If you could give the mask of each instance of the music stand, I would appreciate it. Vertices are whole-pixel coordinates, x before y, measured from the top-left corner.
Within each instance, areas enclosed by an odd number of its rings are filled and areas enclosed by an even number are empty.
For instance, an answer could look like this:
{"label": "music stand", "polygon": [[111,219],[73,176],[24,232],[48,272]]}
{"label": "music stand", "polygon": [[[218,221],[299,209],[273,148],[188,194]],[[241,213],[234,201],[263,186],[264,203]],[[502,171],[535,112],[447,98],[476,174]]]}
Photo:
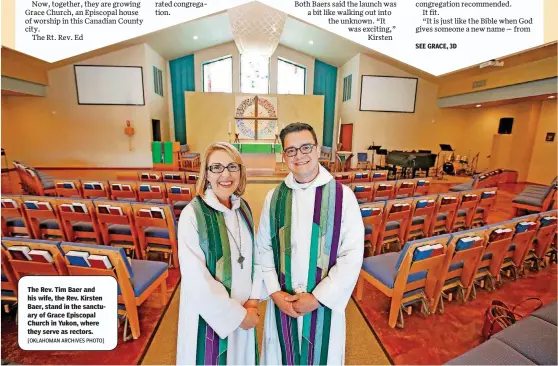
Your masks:
{"label": "music stand", "polygon": [[454,151],[450,144],[439,144],[441,150],[440,151],[438,154],[437,158],[436,171],[436,178],[439,179],[443,179],[443,172],[441,178],[438,178],[439,174],[440,174],[439,165],[440,161],[439,163],[440,154],[444,151]]}
{"label": "music stand", "polygon": [[375,162],[374,158],[375,158],[374,154],[375,150],[377,152],[381,147],[381,145],[376,145],[375,146],[373,141],[373,145],[370,145],[367,150],[371,150],[372,152],[372,161],[371,159],[372,165],[372,169],[376,168],[375,167]]}

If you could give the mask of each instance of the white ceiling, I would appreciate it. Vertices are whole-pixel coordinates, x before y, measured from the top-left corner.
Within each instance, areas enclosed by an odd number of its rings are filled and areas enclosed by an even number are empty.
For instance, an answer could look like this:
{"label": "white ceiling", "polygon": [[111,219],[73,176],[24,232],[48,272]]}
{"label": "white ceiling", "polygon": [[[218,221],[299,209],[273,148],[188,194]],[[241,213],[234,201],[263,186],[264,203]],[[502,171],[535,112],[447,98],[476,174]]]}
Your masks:
{"label": "white ceiling", "polygon": [[[171,27],[124,42],[126,44],[147,43],[165,59],[170,60],[181,57],[202,49],[233,41],[229,19],[227,12],[221,12],[186,23],[181,24]],[[371,52],[369,49],[335,34],[329,32],[288,16],[280,42],[280,44],[311,56],[325,62],[339,67],[359,53]],[[193,40],[193,36],[198,36],[197,40]],[[311,39],[313,44],[308,44]]]}

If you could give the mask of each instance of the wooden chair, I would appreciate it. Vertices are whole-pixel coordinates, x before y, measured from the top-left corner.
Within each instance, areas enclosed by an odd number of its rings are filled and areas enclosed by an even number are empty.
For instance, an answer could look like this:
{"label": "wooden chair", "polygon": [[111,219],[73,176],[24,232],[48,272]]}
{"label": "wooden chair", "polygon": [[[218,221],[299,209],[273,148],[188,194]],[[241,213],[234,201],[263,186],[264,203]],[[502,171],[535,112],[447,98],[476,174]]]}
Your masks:
{"label": "wooden chair", "polygon": [[56,196],[58,197],[81,198],[83,197],[81,181],[77,179],[56,179],[54,180]]}
{"label": "wooden chair", "polygon": [[[501,284],[501,276],[500,272],[505,256],[509,249],[513,239],[515,227],[513,222],[502,223],[486,226],[487,244],[477,271],[475,275],[475,283],[481,287],[485,287],[490,291],[495,291],[497,283]],[[473,299],[476,295],[474,285],[472,289]]]}
{"label": "wooden chair", "polygon": [[189,168],[195,172],[197,166],[199,169],[200,163],[200,154],[196,152],[191,152],[188,144],[180,146],[179,161],[179,165],[181,169],[187,170],[189,166]]}
{"label": "wooden chair", "polygon": [[166,183],[185,183],[186,181],[186,177],[184,172],[162,172],[162,181]]}
{"label": "wooden chair", "polygon": [[101,198],[110,199],[110,193],[108,188],[107,181],[98,181],[82,180],[81,182],[83,198],[90,199],[97,198]]}
{"label": "wooden chair", "polygon": [[515,216],[519,215],[521,211],[525,210],[529,212],[544,212],[550,210],[554,202],[556,196],[557,184],[553,184],[540,191],[530,191],[526,190],[522,192],[512,200],[512,206],[516,211]]}
{"label": "wooden chair", "polygon": [[31,190],[31,186],[30,188],[27,179],[27,175],[25,171],[25,166],[17,161],[13,161],[12,163],[20,181],[20,184],[21,188],[25,193],[30,194]]}
{"label": "wooden chair", "polygon": [[391,181],[378,181],[380,182],[375,182],[372,200],[373,202],[377,201],[381,201],[390,200],[395,198],[395,183]]}
{"label": "wooden chair", "polygon": [[13,195],[3,195],[1,199],[1,220],[2,236],[7,237],[16,237],[20,236],[33,238],[33,233],[30,227],[29,222],[24,209],[21,197]]}
{"label": "wooden chair", "polygon": [[22,196],[24,212],[28,219],[29,227],[33,233],[33,237],[37,239],[57,240],[56,241],[66,240],[66,234],[62,224],[57,206],[57,199],[53,197],[40,196]]}
{"label": "wooden chair", "polygon": [[514,232],[512,243],[507,251],[500,271],[505,273],[515,281],[520,273],[524,273],[524,264],[529,251],[533,246],[533,242],[539,229],[540,223],[538,220],[538,214],[520,217],[510,221],[515,224],[515,234]]}
{"label": "wooden chair", "polygon": [[391,298],[388,324],[392,329],[396,326],[403,329],[403,312],[410,313],[411,305],[416,302],[421,302],[423,313],[428,315],[431,304],[439,295],[436,291],[436,286],[441,273],[442,265],[446,255],[447,245],[450,235],[444,235],[439,237],[419,240],[406,243],[404,247],[400,253],[390,253],[369,257],[364,259],[357,285],[356,299],[361,301],[365,282],[369,283],[386,295]]}
{"label": "wooden chair", "polygon": [[107,245],[122,248],[133,258],[137,259],[141,259],[145,258],[145,254],[142,249],[139,240],[130,203],[106,200],[94,200],[96,214],[103,241]]}
{"label": "wooden chair", "polygon": [[[69,275],[86,276],[110,276],[116,278],[118,285],[118,303],[124,305],[129,322],[133,339],[138,339],[140,335],[140,322],[137,308],[142,305],[157,289],[160,295],[160,305],[165,306],[167,302],[167,287],[168,267],[165,263],[142,260],[128,260],[122,248],[84,244],[70,243],[61,243],[61,248],[65,255]],[[75,265],[70,262],[67,255],[71,251],[85,252],[91,255],[106,256],[110,262],[110,268],[106,269]]]}
{"label": "wooden chair", "polygon": [[452,234],[449,242],[447,251],[435,292],[440,294],[432,304],[430,311],[434,313],[437,309],[442,315],[444,311],[444,298],[451,302],[454,290],[456,293],[456,298],[463,303],[467,301],[474,283],[474,277],[477,272],[480,261],[486,245],[486,229],[479,228]]}
{"label": "wooden chair", "polygon": [[480,199],[480,195],[475,192],[461,192],[459,195],[459,203],[452,226],[451,232],[468,229],[471,227],[473,218],[476,212],[477,207]]}
{"label": "wooden chair", "polygon": [[138,185],[138,202],[160,203],[163,204],[167,203],[167,196],[166,187],[165,183],[161,182],[140,182]]}
{"label": "wooden chair", "polygon": [[18,284],[16,275],[9,261],[9,257],[6,249],[3,243],[1,249],[1,267],[2,271],[1,286],[1,301],[4,306],[4,310],[7,314],[11,311],[12,307],[16,305],[18,300]]}
{"label": "wooden chair", "polygon": [[189,172],[185,174],[186,176],[185,180],[187,184],[191,184],[195,185],[196,184],[198,179],[199,179],[199,174],[191,173],[189,173]]}
{"label": "wooden chair", "polygon": [[429,230],[433,219],[437,210],[437,198],[436,194],[431,196],[425,196],[413,199],[411,211],[411,218],[409,221],[404,238],[405,242],[424,238],[429,236]]}
{"label": "wooden chair", "polygon": [[399,200],[391,200],[386,202],[382,223],[377,241],[378,245],[376,247],[376,255],[380,254],[387,249],[391,249],[393,243],[395,246],[395,251],[399,251],[405,242],[405,236],[411,216],[411,206],[414,200],[410,199],[401,199]]}
{"label": "wooden chair", "polygon": [[121,200],[131,202],[138,202],[138,182],[134,181],[125,181],[121,180],[119,181],[115,181],[111,180],[109,182],[111,198],[113,200]]}
{"label": "wooden chair", "polygon": [[168,258],[170,267],[179,267],[178,256],[178,247],[176,221],[171,205],[139,203],[132,203],[132,210],[140,245],[147,258],[150,252],[156,252],[163,253],[164,257]]}
{"label": "wooden chair", "polygon": [[367,183],[371,181],[370,171],[356,171],[354,172],[352,172],[352,182],[355,183]]}
{"label": "wooden chair", "polygon": [[103,244],[102,234],[98,224],[95,207],[92,200],[84,199],[66,199],[58,198],[57,204],[60,220],[63,226],[67,241],[74,242],[85,242],[90,243]]}
{"label": "wooden chair", "polygon": [[497,188],[484,188],[482,189],[471,191],[480,194],[480,198],[471,223],[471,227],[484,226],[487,224],[488,215],[492,208],[496,202]]}
{"label": "wooden chair", "polygon": [[171,183],[167,183],[166,188],[168,199],[168,203],[173,206],[174,213],[176,217],[180,217],[182,210],[192,201],[196,194],[194,185],[188,184]]}
{"label": "wooden chair", "polygon": [[383,181],[387,181],[389,171],[387,170],[373,170],[375,171],[371,171],[371,181],[374,182]]}
{"label": "wooden chair", "polygon": [[137,173],[138,179],[139,181],[144,182],[158,182],[162,181],[162,177],[161,173],[152,171],[142,171]]}
{"label": "wooden chair", "polygon": [[342,184],[346,185],[350,185],[352,182],[352,177],[351,173],[347,172],[336,172],[331,174],[333,175],[333,176],[336,181]]}
{"label": "wooden chair", "polygon": [[381,229],[384,215],[385,202],[380,202],[376,203],[365,203],[359,205],[365,229],[365,257],[371,256],[375,255],[378,241],[378,237]]}
{"label": "wooden chair", "polygon": [[438,195],[437,205],[438,209],[436,213],[435,217],[432,221],[429,236],[433,236],[451,232],[453,223],[459,202],[459,193],[445,193]]}
{"label": "wooden chair", "polygon": [[368,153],[364,152],[358,152],[357,155],[357,169],[371,169],[371,164],[368,160]]}
{"label": "wooden chair", "polygon": [[[26,275],[68,275],[68,271],[64,261],[59,242],[32,239],[16,238],[2,238],[2,242],[3,246],[6,250],[8,260],[15,274],[17,281],[22,277]],[[31,254],[26,254],[24,258],[20,251],[12,251],[17,247],[26,247],[32,251],[43,251],[49,254],[52,261],[48,261],[45,256],[36,257]],[[39,261],[35,258],[45,258]]]}
{"label": "wooden chair", "polygon": [[54,196],[56,195],[54,182],[52,177],[46,174],[41,173],[35,169],[30,167],[25,167],[26,180],[26,185],[28,188],[30,194],[41,196]]}
{"label": "wooden chair", "polygon": [[397,180],[395,190],[394,196],[398,199],[412,197],[414,196],[414,194],[416,186],[416,180],[412,179],[405,179],[401,180]]}
{"label": "wooden chair", "polygon": [[372,202],[373,193],[374,187],[374,183],[353,183],[355,184],[351,184],[351,187],[359,204],[363,204],[365,203]]}
{"label": "wooden chair", "polygon": [[332,165],[331,157],[332,155],[332,148],[330,147],[325,146],[321,146],[320,151],[320,156],[318,160],[318,162],[328,170],[331,171]]}
{"label": "wooden chair", "polygon": [[546,267],[546,259],[549,254],[554,254],[555,257],[556,248],[552,248],[552,244],[556,239],[558,216],[558,210],[554,210],[542,213],[538,216],[539,227],[535,237],[532,249],[525,259],[532,262],[531,268],[538,272],[540,267]]}
{"label": "wooden chair", "polygon": [[415,189],[414,196],[418,196],[429,195],[430,181],[429,179],[416,179],[416,185]]}

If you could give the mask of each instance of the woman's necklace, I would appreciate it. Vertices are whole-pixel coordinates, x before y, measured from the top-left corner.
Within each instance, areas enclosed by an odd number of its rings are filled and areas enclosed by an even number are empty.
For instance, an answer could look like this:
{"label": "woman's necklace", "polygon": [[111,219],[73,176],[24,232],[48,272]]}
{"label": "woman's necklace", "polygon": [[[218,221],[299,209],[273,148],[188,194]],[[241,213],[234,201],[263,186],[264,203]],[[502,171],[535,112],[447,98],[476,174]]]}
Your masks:
{"label": "woman's necklace", "polygon": [[240,265],[242,270],[243,268],[243,263],[245,259],[245,258],[242,254],[242,245],[241,236],[240,221],[238,217],[238,211],[237,209],[235,213],[237,224],[238,230],[239,242],[236,241],[236,239],[232,233],[226,225],[227,230],[232,238],[238,250],[239,254],[238,262]]}

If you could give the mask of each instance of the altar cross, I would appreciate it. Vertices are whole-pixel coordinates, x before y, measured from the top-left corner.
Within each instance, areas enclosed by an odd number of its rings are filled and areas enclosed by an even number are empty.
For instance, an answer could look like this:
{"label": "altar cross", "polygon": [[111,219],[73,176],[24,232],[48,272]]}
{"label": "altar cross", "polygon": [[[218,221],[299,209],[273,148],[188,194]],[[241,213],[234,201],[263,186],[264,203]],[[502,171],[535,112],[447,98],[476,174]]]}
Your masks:
{"label": "altar cross", "polygon": [[[254,98],[255,107],[254,112],[254,116],[249,116],[243,117],[245,116],[238,116],[234,118],[237,119],[241,119],[254,120],[254,133],[255,139],[258,139],[258,123],[259,121],[268,120],[278,120],[278,118],[276,117],[259,117],[258,114],[258,103],[259,99],[257,95]],[[237,135],[237,141],[238,139],[238,133]]]}

